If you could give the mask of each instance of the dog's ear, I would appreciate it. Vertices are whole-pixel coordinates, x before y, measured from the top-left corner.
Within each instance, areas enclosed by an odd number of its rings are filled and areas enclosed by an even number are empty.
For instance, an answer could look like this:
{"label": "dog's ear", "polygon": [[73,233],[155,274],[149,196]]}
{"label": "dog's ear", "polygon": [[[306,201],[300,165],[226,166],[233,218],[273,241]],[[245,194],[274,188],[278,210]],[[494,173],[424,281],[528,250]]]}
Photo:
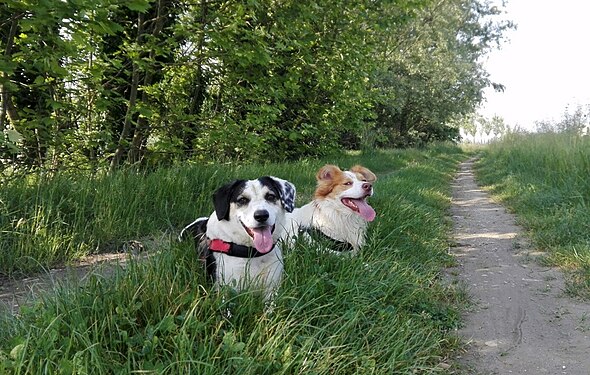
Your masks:
{"label": "dog's ear", "polygon": [[280,186],[280,193],[281,201],[286,211],[290,213],[294,210],[295,206],[296,193],[296,189],[294,185],[290,182],[276,177],[270,177],[277,181]]}
{"label": "dog's ear", "polygon": [[364,167],[360,165],[354,165],[350,170],[355,173],[357,173],[363,176],[366,181],[372,183],[376,181],[377,179],[376,175],[367,168]]}
{"label": "dog's ear", "polygon": [[291,182],[272,176],[271,176],[261,178],[261,181],[265,180],[274,186],[274,190],[278,192],[281,202],[283,206],[288,213],[292,212],[295,206],[296,190],[295,186]]}
{"label": "dog's ear", "polygon": [[214,193],[213,198],[214,206],[216,214],[218,220],[229,220],[230,202],[231,204],[232,197],[234,197],[237,191],[245,182],[245,180],[234,180],[234,181],[222,186]]}
{"label": "dog's ear", "polygon": [[332,180],[337,173],[342,173],[341,169],[337,166],[329,164],[325,165],[318,171],[316,175],[316,179],[319,181]]}

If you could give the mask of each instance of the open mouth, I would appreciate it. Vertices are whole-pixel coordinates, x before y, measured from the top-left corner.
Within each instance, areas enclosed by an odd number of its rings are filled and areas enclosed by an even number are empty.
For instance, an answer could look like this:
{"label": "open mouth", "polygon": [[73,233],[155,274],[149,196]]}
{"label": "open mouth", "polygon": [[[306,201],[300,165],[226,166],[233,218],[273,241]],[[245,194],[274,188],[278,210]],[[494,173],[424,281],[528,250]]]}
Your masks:
{"label": "open mouth", "polygon": [[341,199],[341,202],[347,207],[368,221],[373,221],[376,215],[376,213],[372,207],[367,203],[366,199],[368,195],[361,198],[350,198],[346,197]]}
{"label": "open mouth", "polygon": [[252,239],[255,247],[258,252],[262,253],[266,253],[270,251],[273,247],[273,242],[272,235],[274,231],[275,227],[274,225],[270,226],[263,226],[251,228],[246,226],[243,222],[240,221],[245,230]]}

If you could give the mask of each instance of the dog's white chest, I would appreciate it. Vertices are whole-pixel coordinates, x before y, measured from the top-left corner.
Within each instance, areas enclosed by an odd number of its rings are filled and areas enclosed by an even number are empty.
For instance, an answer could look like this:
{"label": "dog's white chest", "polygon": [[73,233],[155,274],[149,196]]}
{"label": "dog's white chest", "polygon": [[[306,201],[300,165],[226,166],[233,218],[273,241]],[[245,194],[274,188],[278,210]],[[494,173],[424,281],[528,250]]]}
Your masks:
{"label": "dog's white chest", "polygon": [[256,288],[264,289],[264,294],[269,297],[280,283],[283,269],[283,262],[281,249],[277,245],[272,252],[263,256],[252,258],[242,258],[234,257],[223,254],[215,254],[216,262],[216,280],[221,285],[227,285],[238,290]]}

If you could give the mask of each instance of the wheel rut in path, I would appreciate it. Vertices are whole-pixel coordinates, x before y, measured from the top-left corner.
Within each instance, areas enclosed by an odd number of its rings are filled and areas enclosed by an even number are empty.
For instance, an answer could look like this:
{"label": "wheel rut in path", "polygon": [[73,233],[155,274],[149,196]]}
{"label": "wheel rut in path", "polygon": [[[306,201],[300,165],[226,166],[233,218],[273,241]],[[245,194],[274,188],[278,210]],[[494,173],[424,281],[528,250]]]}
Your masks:
{"label": "wheel rut in path", "polygon": [[464,315],[464,326],[457,333],[468,343],[467,350],[458,360],[461,368],[468,374],[550,374],[590,375],[590,304],[565,296],[563,275],[558,269],[541,266],[535,259],[539,254],[532,249],[521,228],[516,224],[514,216],[492,201],[487,193],[479,188],[473,175],[473,159],[461,164],[458,174],[453,184],[452,213],[456,246],[451,250],[459,265],[449,272],[465,284],[474,304]]}

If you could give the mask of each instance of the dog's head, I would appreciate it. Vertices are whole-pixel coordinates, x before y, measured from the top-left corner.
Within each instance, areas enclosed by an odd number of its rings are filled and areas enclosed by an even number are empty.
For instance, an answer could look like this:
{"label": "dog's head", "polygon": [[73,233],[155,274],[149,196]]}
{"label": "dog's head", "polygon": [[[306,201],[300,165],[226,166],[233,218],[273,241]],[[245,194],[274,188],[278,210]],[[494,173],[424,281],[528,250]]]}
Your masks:
{"label": "dog's head", "polygon": [[314,197],[318,200],[332,200],[340,202],[339,208],[346,208],[359,215],[368,221],[374,220],[376,214],[373,208],[367,203],[366,199],[373,194],[373,184],[377,178],[370,170],[359,165],[353,167],[347,171],[343,171],[338,167],[334,165],[324,165],[318,172],[316,176],[317,182],[317,186]]}
{"label": "dog's head", "polygon": [[285,212],[292,212],[294,208],[295,194],[295,186],[289,182],[272,176],[267,176],[252,180],[236,180],[221,187],[213,195],[215,215],[219,222],[231,228],[232,235],[239,238],[232,240],[239,240],[241,245],[247,245],[249,240],[257,250],[262,253],[269,252],[280,235],[279,231],[283,229]]}

